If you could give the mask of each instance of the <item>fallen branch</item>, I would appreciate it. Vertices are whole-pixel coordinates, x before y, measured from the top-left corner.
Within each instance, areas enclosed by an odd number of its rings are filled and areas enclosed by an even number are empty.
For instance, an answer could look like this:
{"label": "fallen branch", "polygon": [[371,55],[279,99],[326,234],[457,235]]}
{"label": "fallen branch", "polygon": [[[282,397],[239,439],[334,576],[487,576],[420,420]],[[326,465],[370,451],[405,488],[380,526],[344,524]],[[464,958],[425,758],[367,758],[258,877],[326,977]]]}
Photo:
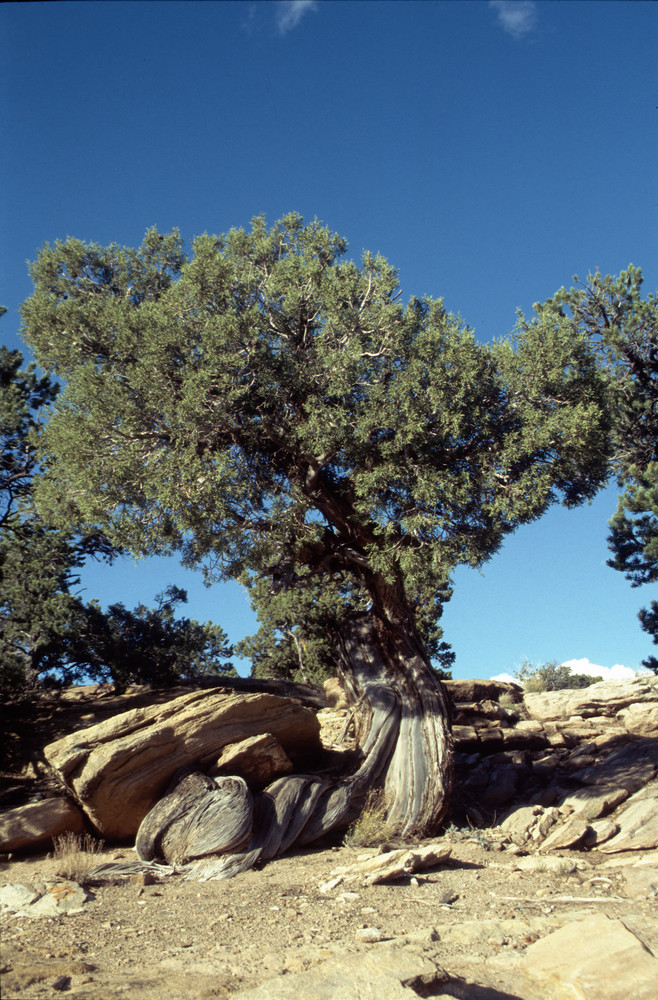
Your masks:
{"label": "fallen branch", "polygon": [[398,849],[377,855],[349,866],[342,867],[332,873],[333,877],[327,882],[320,886],[320,892],[326,893],[346,881],[358,879],[363,879],[363,885],[378,884],[403,878],[410,875],[436,867],[449,858],[452,850],[439,842],[410,849]]}
{"label": "fallen branch", "polygon": [[505,896],[499,896],[498,899],[505,901],[510,901],[530,903],[534,903],[538,905],[543,905],[557,903],[572,903],[570,902],[593,903],[628,902],[628,900],[622,897],[613,896],[605,897],[586,897],[570,896],[552,897],[548,896],[544,897],[527,897]]}

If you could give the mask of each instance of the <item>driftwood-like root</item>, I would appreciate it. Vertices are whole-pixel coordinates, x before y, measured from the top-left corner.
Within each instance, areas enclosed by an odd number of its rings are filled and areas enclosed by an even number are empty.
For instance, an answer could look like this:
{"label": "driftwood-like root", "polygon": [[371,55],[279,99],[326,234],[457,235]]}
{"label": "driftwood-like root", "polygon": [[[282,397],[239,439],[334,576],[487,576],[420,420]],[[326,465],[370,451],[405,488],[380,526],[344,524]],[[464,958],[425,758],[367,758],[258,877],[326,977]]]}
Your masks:
{"label": "driftwood-like root", "polygon": [[174,776],[166,794],[145,817],[138,831],[135,847],[140,860],[178,864],[200,857],[238,851],[244,847],[251,837],[253,821],[253,798],[245,782],[238,777],[212,779],[189,768],[183,768]]}
{"label": "driftwood-like root", "polygon": [[330,833],[342,832],[358,817],[370,788],[383,786],[387,805],[386,826],[405,838],[433,835],[447,810],[452,770],[448,707],[441,685],[421,654],[406,644],[386,655],[374,640],[366,618],[355,619],[342,642],[343,663],[350,676],[349,687],[358,699],[356,711],[361,733],[361,764],[353,775],[333,782],[313,775],[282,776],[253,798],[240,778],[212,779],[197,772],[178,773],[167,794],[146,816],[138,832],[136,847],[141,860],[183,864],[184,877],[201,879],[229,877],[285,852],[289,847],[306,845]]}

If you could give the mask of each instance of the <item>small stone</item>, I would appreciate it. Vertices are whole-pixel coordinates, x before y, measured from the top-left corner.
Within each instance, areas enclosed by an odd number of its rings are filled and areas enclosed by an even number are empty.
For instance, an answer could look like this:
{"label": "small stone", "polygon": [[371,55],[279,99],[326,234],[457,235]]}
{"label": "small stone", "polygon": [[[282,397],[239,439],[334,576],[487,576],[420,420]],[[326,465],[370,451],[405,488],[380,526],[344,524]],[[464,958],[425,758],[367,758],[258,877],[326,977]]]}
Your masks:
{"label": "small stone", "polygon": [[40,894],[33,885],[27,885],[19,883],[10,883],[0,887],[0,910],[6,910],[14,912],[30,905],[38,899]]}
{"label": "small stone", "polygon": [[589,826],[588,820],[584,817],[576,815],[571,817],[551,832],[541,846],[541,851],[546,851],[571,848],[575,847],[582,842],[588,832]]}
{"label": "small stone", "polygon": [[151,872],[143,872],[129,876],[129,881],[131,884],[139,886],[147,886],[157,884],[157,880]]}
{"label": "small stone", "polygon": [[54,990],[58,991],[62,991],[67,990],[70,984],[70,977],[63,975],[56,978],[51,985]]}
{"label": "small stone", "polygon": [[379,928],[371,927],[358,928],[355,935],[358,940],[364,943],[375,943],[383,940],[384,935]]}
{"label": "small stone", "polygon": [[576,863],[570,859],[554,855],[538,856],[532,855],[527,857],[519,859],[516,863],[516,868],[523,871],[549,871],[564,875],[569,874],[577,868]]}
{"label": "small stone", "polygon": [[320,885],[319,889],[320,893],[324,894],[330,891],[335,888],[339,885],[344,881],[344,876],[339,875]]}

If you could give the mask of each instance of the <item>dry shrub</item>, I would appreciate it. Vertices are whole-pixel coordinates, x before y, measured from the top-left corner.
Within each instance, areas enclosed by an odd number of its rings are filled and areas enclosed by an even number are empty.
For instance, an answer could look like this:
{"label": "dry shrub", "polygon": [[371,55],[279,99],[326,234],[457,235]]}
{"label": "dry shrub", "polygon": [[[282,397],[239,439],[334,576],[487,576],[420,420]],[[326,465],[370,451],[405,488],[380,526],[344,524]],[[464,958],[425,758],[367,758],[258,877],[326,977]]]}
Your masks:
{"label": "dry shrub", "polygon": [[96,839],[87,833],[82,835],[70,832],[64,834],[54,838],[54,857],[58,864],[56,875],[84,884],[90,871],[98,864],[98,856],[104,848],[104,841]]}
{"label": "dry shrub", "polygon": [[379,846],[396,838],[399,832],[396,827],[386,821],[388,806],[383,789],[373,789],[369,793],[361,813],[357,819],[349,828],[345,836],[345,843],[350,846],[359,847]]}

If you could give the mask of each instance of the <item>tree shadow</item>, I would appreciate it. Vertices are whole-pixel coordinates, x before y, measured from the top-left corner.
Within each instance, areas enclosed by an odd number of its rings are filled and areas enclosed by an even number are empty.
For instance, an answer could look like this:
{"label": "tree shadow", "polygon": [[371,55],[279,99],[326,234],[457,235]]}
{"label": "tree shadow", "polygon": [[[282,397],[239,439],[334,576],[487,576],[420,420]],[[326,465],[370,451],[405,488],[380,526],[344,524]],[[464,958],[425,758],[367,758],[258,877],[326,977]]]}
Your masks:
{"label": "tree shadow", "polygon": [[438,997],[452,997],[456,1000],[525,1000],[520,994],[506,992],[495,988],[474,983],[458,978],[453,978],[446,986],[442,993],[432,995]]}

